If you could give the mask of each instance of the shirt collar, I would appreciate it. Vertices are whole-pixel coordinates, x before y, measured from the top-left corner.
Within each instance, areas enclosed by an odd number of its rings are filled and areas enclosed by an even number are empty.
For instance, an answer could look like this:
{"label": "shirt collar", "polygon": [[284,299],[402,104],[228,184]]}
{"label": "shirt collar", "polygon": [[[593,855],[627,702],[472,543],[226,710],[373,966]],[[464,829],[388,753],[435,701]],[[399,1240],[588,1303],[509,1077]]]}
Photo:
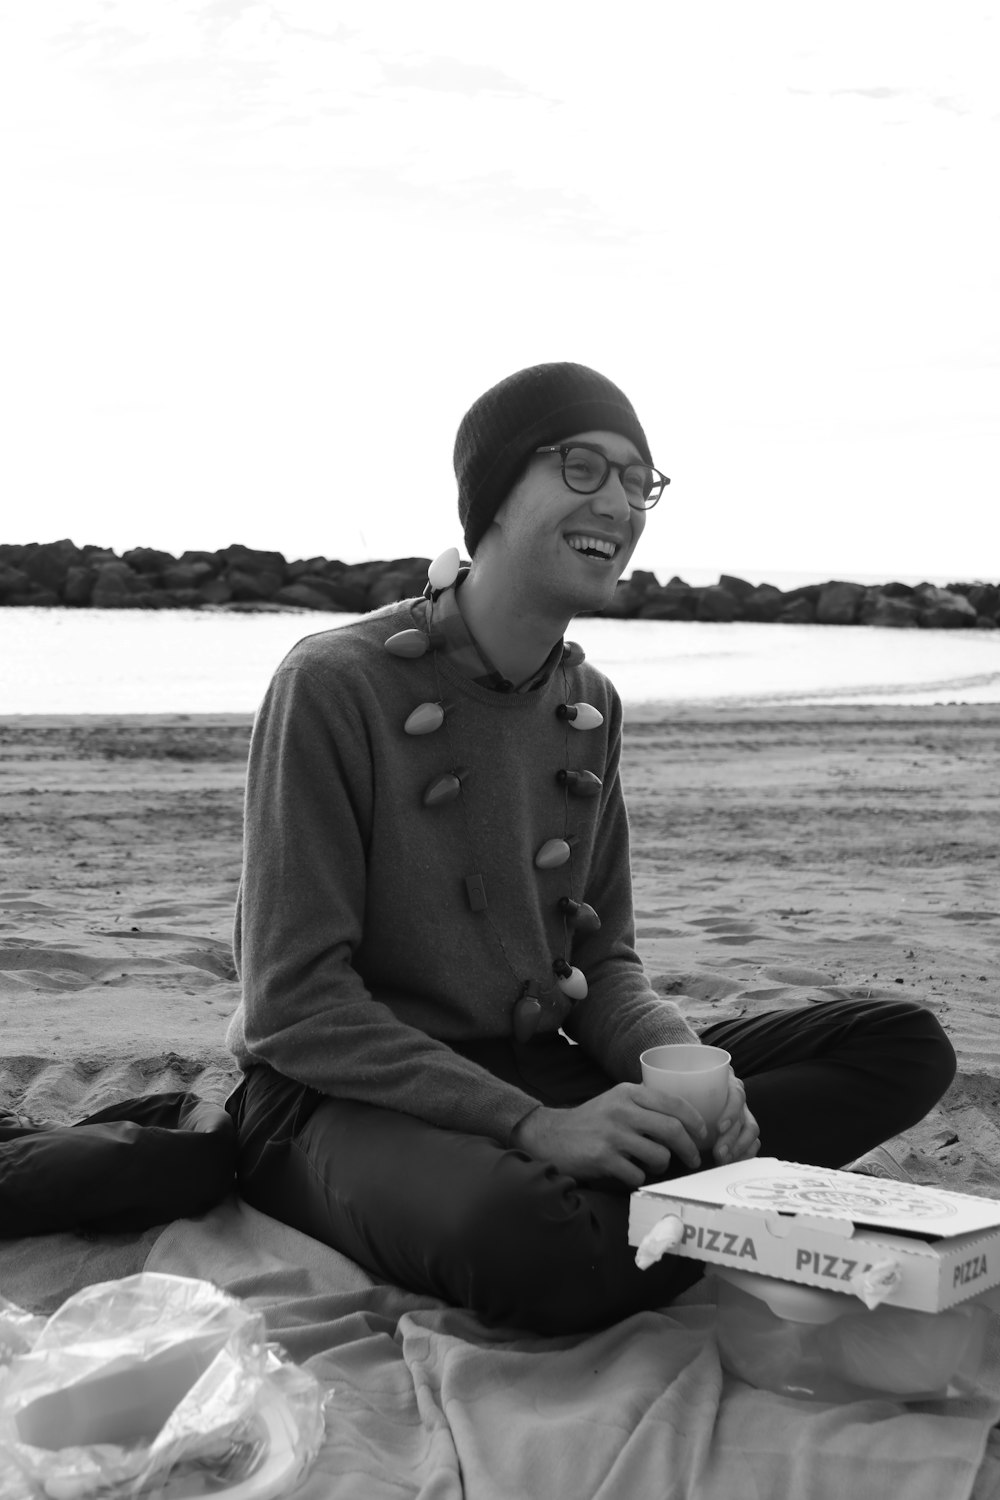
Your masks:
{"label": "shirt collar", "polygon": [[540,668],[524,681],[517,684],[511,682],[495,667],[469,630],[459,608],[457,591],[469,571],[467,567],[460,571],[455,585],[415,601],[413,612],[415,621],[427,628],[432,648],[441,651],[460,672],[478,685],[490,690],[504,693],[534,691],[544,688],[560,664],[575,665],[584,660],[584,653],[577,644],[560,640],[555,645]]}

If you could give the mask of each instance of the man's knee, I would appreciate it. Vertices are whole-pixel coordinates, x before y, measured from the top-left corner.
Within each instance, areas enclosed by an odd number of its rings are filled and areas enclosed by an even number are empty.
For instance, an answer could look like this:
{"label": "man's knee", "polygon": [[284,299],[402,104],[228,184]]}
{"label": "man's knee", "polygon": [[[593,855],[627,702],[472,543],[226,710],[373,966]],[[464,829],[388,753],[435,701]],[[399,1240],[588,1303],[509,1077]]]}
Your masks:
{"label": "man's knee", "polygon": [[952,1084],[957,1071],[957,1058],[953,1045],[934,1013],[922,1005],[910,1004],[912,1014],[908,1022],[908,1030],[924,1076],[928,1093],[932,1096],[928,1108],[938,1101]]}
{"label": "man's knee", "polygon": [[894,1072],[906,1085],[920,1118],[935,1105],[955,1079],[957,1060],[953,1045],[934,1013],[923,1004],[901,999],[869,1002],[866,1012],[869,1022],[869,1045],[881,1053],[884,1062],[891,1063]]}
{"label": "man's knee", "polygon": [[628,1195],[589,1190],[551,1167],[513,1152],[505,1154],[487,1190],[469,1204],[461,1230],[461,1247],[469,1270],[462,1300],[487,1323],[523,1328],[550,1336],[593,1330],[608,1325],[637,1310],[654,1289],[637,1271],[627,1237]]}

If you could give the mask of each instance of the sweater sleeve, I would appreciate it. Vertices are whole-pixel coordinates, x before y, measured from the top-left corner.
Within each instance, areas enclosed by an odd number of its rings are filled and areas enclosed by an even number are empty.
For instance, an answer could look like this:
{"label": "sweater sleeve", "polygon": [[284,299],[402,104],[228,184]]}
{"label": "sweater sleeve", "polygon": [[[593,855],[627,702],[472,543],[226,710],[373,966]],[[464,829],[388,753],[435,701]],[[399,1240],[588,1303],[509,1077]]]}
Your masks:
{"label": "sweater sleeve", "polygon": [[365,723],[346,695],[333,702],[330,684],[301,667],[285,665],[277,671],[258,713],[251,742],[245,806],[244,861],[236,924],[236,952],[244,999],[229,1030],[230,1045],[240,1058],[267,1063],[280,1073],[317,1091],[405,1112],[436,1125],[507,1141],[515,1125],[537,1105],[535,1100],[393,1014],[390,995],[372,995],[351,963],[364,922],[366,839],[375,792]]}
{"label": "sweater sleeve", "polygon": [[575,940],[572,960],[585,972],[589,994],[577,1003],[564,1029],[613,1077],[622,1081],[640,1081],[640,1053],[651,1046],[699,1041],[675,1004],[653,991],[635,947],[628,820],[620,779],[622,716],[620,700],[613,692],[608,754],[598,821],[598,831],[585,897],[601,918],[600,930]]}

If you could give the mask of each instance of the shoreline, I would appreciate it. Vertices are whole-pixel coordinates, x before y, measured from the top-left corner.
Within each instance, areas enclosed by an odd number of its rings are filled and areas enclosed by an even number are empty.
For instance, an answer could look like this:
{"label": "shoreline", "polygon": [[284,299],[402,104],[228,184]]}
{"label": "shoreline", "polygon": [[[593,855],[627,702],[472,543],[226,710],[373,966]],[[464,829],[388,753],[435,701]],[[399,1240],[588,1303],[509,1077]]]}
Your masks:
{"label": "shoreline", "polygon": [[[919,1179],[1000,1197],[1000,823],[1000,705],[719,707],[673,706],[626,720],[621,771],[631,822],[637,945],[655,990],[678,1001],[694,1024],[844,996],[916,1000],[934,1009],[957,1047],[960,1076],[942,1105],[898,1143],[905,1164]],[[186,1087],[222,1102],[236,1075],[223,1041],[238,989],[232,962],[231,925],[241,861],[243,785],[252,714],[0,715],[0,1037],[0,1105],[43,1118],[70,1120],[127,1096]]]}
{"label": "shoreline", "polygon": [[[908,705],[896,703],[844,703],[705,700],[651,700],[625,705],[626,727],[682,722],[775,724],[792,723],[799,719],[808,724],[848,722],[869,723],[878,718],[902,726],[913,720],[913,727],[932,719],[947,723],[1000,721],[1000,702]],[[75,730],[121,727],[233,731],[252,728],[253,712],[158,711],[97,711],[85,713],[0,713],[0,728]]]}

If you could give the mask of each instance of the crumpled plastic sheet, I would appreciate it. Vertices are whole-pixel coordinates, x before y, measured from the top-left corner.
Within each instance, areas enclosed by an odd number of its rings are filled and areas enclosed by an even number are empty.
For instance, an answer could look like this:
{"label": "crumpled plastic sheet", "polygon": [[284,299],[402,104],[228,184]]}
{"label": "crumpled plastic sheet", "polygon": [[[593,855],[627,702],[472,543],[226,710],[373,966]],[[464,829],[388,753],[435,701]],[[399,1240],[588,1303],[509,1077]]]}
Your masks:
{"label": "crumpled plastic sheet", "polygon": [[137,1495],[173,1500],[204,1494],[231,1494],[241,1500],[267,1500],[272,1495],[287,1495],[305,1477],[323,1442],[328,1396],[310,1373],[290,1363],[278,1346],[268,1343],[262,1315],[203,1280],[149,1273],[87,1287],[70,1298],[46,1321],[0,1299],[0,1500],[115,1498]]}

